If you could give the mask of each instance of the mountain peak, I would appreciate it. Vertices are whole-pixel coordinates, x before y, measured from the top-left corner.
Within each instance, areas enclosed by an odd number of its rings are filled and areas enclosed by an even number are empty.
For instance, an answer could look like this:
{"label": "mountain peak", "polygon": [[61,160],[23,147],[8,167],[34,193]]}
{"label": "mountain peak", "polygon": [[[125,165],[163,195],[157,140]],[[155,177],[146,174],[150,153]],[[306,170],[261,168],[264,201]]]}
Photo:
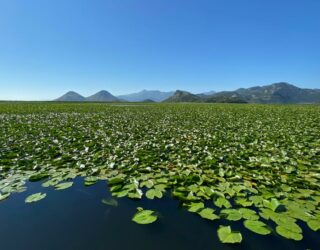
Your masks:
{"label": "mountain peak", "polygon": [[97,93],[86,98],[86,101],[101,102],[109,102],[118,101],[118,98],[117,98],[107,91],[106,90],[102,90],[98,92]]}
{"label": "mountain peak", "polygon": [[71,101],[70,102],[74,101],[75,102],[80,101],[84,101],[85,99],[86,98],[76,92],[72,91],[69,91],[60,97],[54,100],[55,101],[63,101],[67,102]]}
{"label": "mountain peak", "polygon": [[174,94],[170,97],[163,101],[166,102],[201,102],[202,100],[202,98],[189,92],[181,90],[176,90]]}
{"label": "mountain peak", "polygon": [[[295,86],[286,82],[277,82],[279,83],[274,83],[269,86],[284,87],[288,87],[299,88]],[[267,84],[266,88],[268,86]]]}
{"label": "mountain peak", "polygon": [[96,93],[97,94],[109,94],[111,93],[105,90],[101,90]]}

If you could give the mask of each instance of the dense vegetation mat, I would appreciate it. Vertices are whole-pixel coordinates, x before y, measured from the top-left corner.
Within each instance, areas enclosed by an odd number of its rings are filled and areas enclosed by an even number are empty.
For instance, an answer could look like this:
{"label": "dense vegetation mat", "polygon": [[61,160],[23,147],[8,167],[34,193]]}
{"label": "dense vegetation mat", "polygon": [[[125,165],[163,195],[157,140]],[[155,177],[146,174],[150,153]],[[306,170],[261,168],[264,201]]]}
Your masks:
{"label": "dense vegetation mat", "polygon": [[[99,180],[106,180],[114,199],[102,201],[108,205],[118,205],[116,198],[125,197],[140,199],[145,196],[149,199],[161,199],[166,193],[179,200],[189,211],[197,214],[205,220],[210,220],[221,225],[217,233],[220,240],[226,243],[236,243],[242,240],[241,232],[234,232],[224,221],[243,221],[244,228],[261,235],[275,233],[289,239],[300,240],[304,237],[300,226],[302,222],[316,232],[320,227],[320,106],[306,105],[224,105],[198,104],[150,104],[138,105],[108,104],[0,103],[0,200],[10,199],[10,193],[25,191],[27,181],[42,181],[43,187],[53,187],[58,191],[72,186],[72,179],[78,176],[84,177],[84,185],[93,185]],[[146,208],[140,208],[133,218],[136,223],[146,224],[158,221],[156,214]],[[35,202],[46,197],[46,193],[37,193],[26,198],[26,202]]]}

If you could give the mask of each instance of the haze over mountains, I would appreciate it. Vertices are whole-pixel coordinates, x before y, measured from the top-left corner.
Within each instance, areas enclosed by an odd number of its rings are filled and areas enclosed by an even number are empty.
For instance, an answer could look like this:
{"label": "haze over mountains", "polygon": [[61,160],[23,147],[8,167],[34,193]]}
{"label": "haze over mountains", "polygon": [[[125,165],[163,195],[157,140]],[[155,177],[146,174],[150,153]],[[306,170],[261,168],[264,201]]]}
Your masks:
{"label": "haze over mountains", "polygon": [[151,100],[155,102],[160,102],[168,98],[174,94],[174,91],[168,92],[162,92],[158,90],[142,90],[142,91],[135,93],[125,95],[121,95],[117,97],[120,99],[122,99],[131,102],[140,102],[146,100]]}
{"label": "haze over mountains", "polygon": [[320,103],[320,89],[306,89],[300,88],[285,82],[281,82],[268,85],[248,88],[241,88],[233,91],[211,92],[197,94],[193,94],[189,92],[180,90],[173,92],[164,92],[156,90],[142,90],[141,92],[125,95],[115,96],[107,91],[103,90],[89,97],[84,97],[76,92],[70,91],[53,101],[77,101],[81,102],[85,101],[98,102],[118,102],[122,101],[133,102],[198,102],[221,103]]}

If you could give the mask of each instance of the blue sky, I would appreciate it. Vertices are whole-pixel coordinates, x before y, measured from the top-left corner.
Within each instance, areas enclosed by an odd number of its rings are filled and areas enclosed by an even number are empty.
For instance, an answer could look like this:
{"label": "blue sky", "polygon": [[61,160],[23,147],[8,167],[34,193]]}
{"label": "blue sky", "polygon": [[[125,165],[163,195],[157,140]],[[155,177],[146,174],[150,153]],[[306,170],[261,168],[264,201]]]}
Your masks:
{"label": "blue sky", "polygon": [[320,0],[143,0],[0,0],[0,99],[43,100],[56,98],[71,89],[86,96],[104,88],[114,94],[123,94],[148,89],[171,90],[182,89],[194,92],[228,90],[285,81],[307,88],[320,88]]}

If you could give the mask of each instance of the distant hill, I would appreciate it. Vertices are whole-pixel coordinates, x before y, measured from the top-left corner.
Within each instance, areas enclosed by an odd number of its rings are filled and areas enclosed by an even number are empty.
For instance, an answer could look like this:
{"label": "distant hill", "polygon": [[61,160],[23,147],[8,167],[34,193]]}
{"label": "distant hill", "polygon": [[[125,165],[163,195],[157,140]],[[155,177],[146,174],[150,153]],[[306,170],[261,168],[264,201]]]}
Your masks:
{"label": "distant hill", "polygon": [[116,96],[120,99],[125,100],[131,102],[141,102],[147,99],[148,99],[152,100],[156,102],[160,102],[168,98],[174,94],[174,92],[163,92],[156,90],[142,90],[142,91],[135,93],[124,95]]}
{"label": "distant hill", "polygon": [[112,94],[105,90],[102,90],[98,92],[97,93],[86,98],[85,99],[86,101],[97,102],[111,102],[118,101],[120,100],[116,97],[112,95]]}
{"label": "distant hill", "polygon": [[166,100],[164,102],[197,102],[220,103],[282,103],[286,104],[295,103],[320,103],[320,89],[303,89],[290,84],[283,82],[262,86],[258,86],[249,88],[241,88],[234,91],[224,91],[215,93],[211,95],[205,95],[204,93],[196,95],[183,91],[176,91],[174,95]]}
{"label": "distant hill", "polygon": [[205,92],[197,94],[195,95],[202,97],[210,96],[216,93],[216,91],[207,91],[209,92]]}
{"label": "distant hill", "polygon": [[162,102],[165,102],[197,102],[201,102],[203,101],[202,98],[189,92],[185,91],[177,90],[174,94]]}
{"label": "distant hill", "polygon": [[290,84],[283,82],[276,83],[269,85],[263,86],[259,86],[245,89],[241,88],[233,92],[240,95],[244,99],[251,103],[320,103],[320,89],[303,89]]}
{"label": "distant hill", "polygon": [[141,102],[148,103],[152,103],[156,102],[150,99],[146,99]]}
{"label": "distant hill", "polygon": [[84,97],[81,95],[73,91],[70,91],[68,92],[62,96],[54,100],[55,101],[69,102],[73,102],[73,101],[75,102],[80,101],[78,102],[85,101],[85,97]]}
{"label": "distant hill", "polygon": [[241,88],[234,91],[229,91],[219,92],[206,98],[205,97],[205,102],[235,102],[262,103],[320,103],[320,89],[302,89],[288,83],[282,82],[263,86],[259,86],[248,88]]}
{"label": "distant hill", "polygon": [[247,103],[248,101],[242,97],[242,96],[235,92],[220,92],[209,96],[205,96],[203,99],[204,102],[215,103]]}

